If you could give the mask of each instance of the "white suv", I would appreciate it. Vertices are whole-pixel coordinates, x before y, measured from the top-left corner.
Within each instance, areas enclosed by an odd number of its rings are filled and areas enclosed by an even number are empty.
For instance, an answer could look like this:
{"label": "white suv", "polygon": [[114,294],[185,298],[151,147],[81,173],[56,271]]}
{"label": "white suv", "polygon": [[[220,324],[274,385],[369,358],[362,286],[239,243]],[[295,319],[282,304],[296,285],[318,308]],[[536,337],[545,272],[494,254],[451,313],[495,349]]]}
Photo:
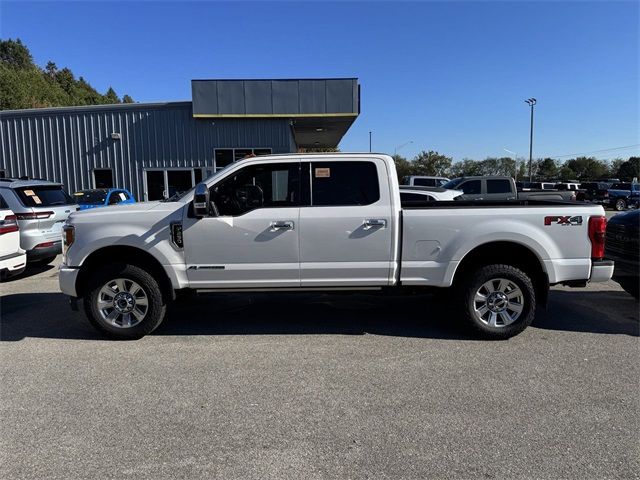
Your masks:
{"label": "white suv", "polygon": [[0,181],[0,193],[17,218],[20,231],[20,247],[27,252],[27,262],[50,263],[62,250],[61,240],[63,224],[71,213],[80,209],[75,202],[64,190],[61,184],[42,180],[22,180],[3,178]]}
{"label": "white suv", "polygon": [[14,212],[7,205],[2,196],[0,196],[0,280],[16,275],[24,271],[26,264],[26,256],[25,251],[20,248],[19,226]]}

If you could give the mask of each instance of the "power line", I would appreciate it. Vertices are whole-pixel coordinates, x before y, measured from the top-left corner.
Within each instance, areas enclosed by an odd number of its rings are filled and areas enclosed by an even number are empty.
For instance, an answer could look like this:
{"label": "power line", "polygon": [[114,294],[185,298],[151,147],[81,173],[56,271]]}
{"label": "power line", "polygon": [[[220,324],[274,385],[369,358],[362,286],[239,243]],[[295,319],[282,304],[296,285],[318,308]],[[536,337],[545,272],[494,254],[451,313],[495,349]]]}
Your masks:
{"label": "power line", "polygon": [[547,155],[546,158],[556,158],[573,157],[581,155],[585,155],[595,153],[600,153],[612,151],[621,150],[638,147],[640,147],[640,144],[635,144],[627,146],[620,147],[616,147],[612,148],[593,151],[576,153],[561,155]]}

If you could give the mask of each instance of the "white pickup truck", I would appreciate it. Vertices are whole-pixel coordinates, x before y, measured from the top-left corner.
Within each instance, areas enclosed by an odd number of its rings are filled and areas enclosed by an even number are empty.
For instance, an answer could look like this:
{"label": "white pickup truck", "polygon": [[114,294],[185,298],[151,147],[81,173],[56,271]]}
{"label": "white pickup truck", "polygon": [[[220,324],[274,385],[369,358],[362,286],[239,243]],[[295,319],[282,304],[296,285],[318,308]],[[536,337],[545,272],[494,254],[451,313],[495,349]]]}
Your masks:
{"label": "white pickup truck", "polygon": [[537,307],[545,303],[550,284],[584,285],[611,279],[614,263],[603,259],[606,220],[601,205],[543,201],[460,202],[402,203],[393,158],[378,154],[339,154],[294,154],[257,157],[233,163],[184,194],[168,200],[102,208],[72,214],[63,228],[64,260],[59,273],[60,289],[72,298],[72,307],[82,297],[85,311],[92,325],[114,338],[138,338],[153,331],[163,320],[167,303],[182,292],[335,291],[451,289],[452,316],[462,319],[478,334],[487,338],[508,338],[521,332],[532,322]]}

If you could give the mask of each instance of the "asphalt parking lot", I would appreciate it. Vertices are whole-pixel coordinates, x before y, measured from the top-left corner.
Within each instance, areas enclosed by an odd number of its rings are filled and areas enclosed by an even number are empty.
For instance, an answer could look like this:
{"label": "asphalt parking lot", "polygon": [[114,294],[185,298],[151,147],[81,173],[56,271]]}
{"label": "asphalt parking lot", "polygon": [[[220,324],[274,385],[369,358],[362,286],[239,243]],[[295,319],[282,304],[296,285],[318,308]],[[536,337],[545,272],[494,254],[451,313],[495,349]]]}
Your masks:
{"label": "asphalt parking lot", "polygon": [[553,288],[548,309],[540,312],[532,328],[504,343],[471,340],[450,321],[447,304],[428,295],[402,298],[354,296],[224,295],[197,298],[170,310],[167,320],[155,333],[135,343],[103,340],[78,313],[71,312],[57,287],[57,267],[29,271],[20,278],[0,285],[1,411],[0,451],[3,478],[261,478],[638,478],[640,467],[640,381],[638,304],[613,282],[583,289]]}

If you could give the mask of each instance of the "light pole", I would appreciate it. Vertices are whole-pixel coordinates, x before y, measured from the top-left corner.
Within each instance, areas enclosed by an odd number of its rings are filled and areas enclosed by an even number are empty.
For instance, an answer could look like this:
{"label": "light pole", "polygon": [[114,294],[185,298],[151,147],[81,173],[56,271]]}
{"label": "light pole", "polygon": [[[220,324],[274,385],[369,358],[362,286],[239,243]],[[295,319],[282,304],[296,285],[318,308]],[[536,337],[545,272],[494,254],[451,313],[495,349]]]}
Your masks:
{"label": "light pole", "polygon": [[517,181],[518,167],[518,154],[506,148],[503,148],[503,150],[513,155],[514,155],[515,168],[514,177],[514,181]]}
{"label": "light pole", "polygon": [[532,182],[532,151],[533,133],[534,111],[534,107],[538,101],[534,98],[530,98],[524,101],[530,106],[531,110],[530,133],[530,137],[529,160],[529,181]]}
{"label": "light pole", "polygon": [[372,150],[372,133],[373,132],[369,131],[369,151],[371,154]]}
{"label": "light pole", "polygon": [[394,148],[394,156],[396,155],[397,151],[404,147],[405,146],[413,143],[412,139],[411,141],[406,142]]}

